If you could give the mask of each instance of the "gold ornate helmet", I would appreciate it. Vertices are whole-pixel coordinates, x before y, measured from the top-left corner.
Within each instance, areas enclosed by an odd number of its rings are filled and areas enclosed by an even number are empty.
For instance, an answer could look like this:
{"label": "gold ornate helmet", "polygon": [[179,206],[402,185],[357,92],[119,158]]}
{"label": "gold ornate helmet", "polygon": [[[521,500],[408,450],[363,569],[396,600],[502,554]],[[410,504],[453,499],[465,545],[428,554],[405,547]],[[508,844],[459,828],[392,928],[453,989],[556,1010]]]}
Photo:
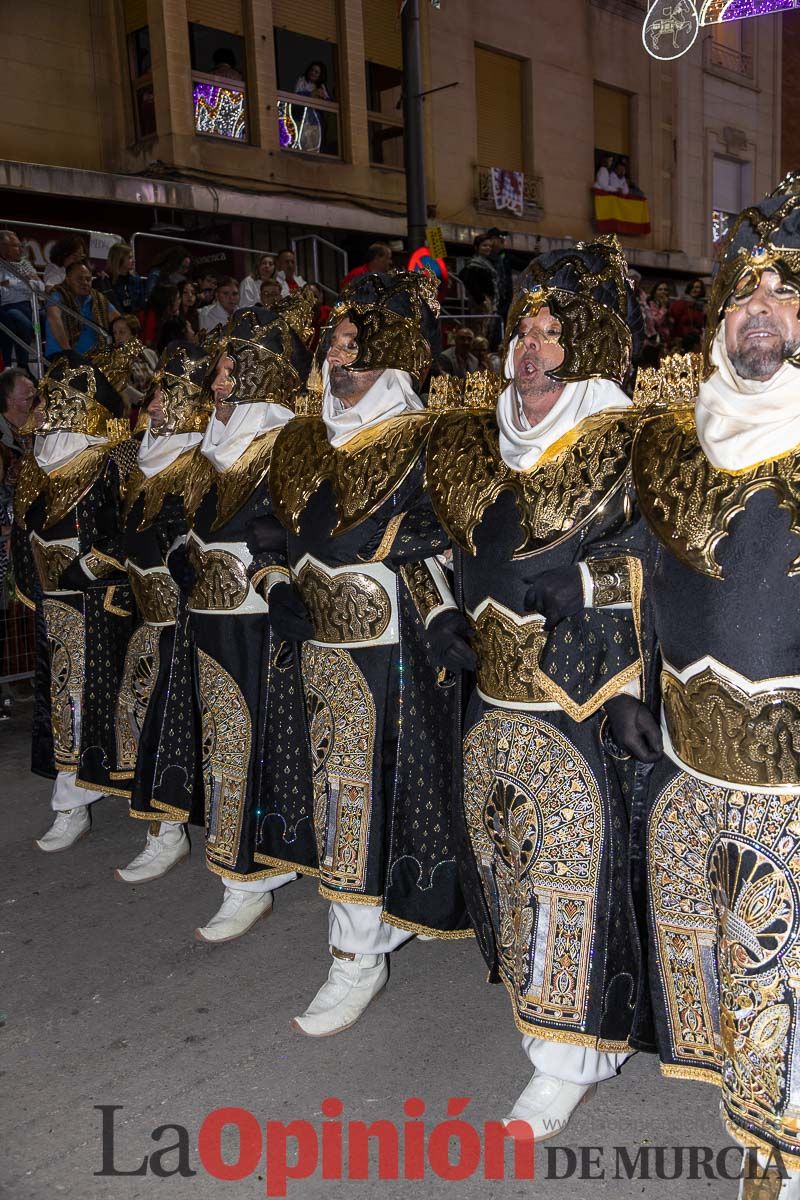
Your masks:
{"label": "gold ornate helmet", "polygon": [[236,313],[218,339],[212,357],[213,366],[210,381],[221,357],[228,356],[234,364],[231,376],[233,386],[228,402],[234,405],[257,402],[277,403],[293,409],[295,397],[305,382],[311,363],[311,356],[306,344],[313,335],[313,306],[315,299],[311,289],[303,289],[272,310],[259,306]]}
{"label": "gold ornate helmet", "polygon": [[320,367],[328,351],[333,330],[346,317],[356,326],[358,350],[357,358],[347,366],[350,371],[392,368],[408,372],[418,385],[423,381],[430,367],[433,355],[432,348],[437,339],[436,318],[440,309],[436,297],[437,283],[428,273],[403,271],[387,275],[375,273],[357,277],[343,292],[333,308],[318,350]]}
{"label": "gold ornate helmet", "polygon": [[564,363],[547,374],[563,383],[600,377],[622,383],[628,371],[632,355],[643,333],[641,313],[617,237],[604,235],[591,242],[578,242],[574,248],[552,251],[534,260],[527,269],[511,305],[507,319],[505,349],[516,334],[520,321],[546,306],[561,323],[562,329],[559,341],[565,352]]}
{"label": "gold ornate helmet", "polygon": [[203,432],[210,418],[212,406],[205,385],[210,364],[208,356],[197,346],[189,342],[173,342],[164,350],[143,402],[143,410],[147,408],[157,388],[160,388],[160,397],[166,423],[159,430],[167,434]]}
{"label": "gold ornate helmet", "polygon": [[[756,290],[765,271],[775,271],[785,283],[797,290],[800,309],[800,172],[789,172],[770,195],[744,210],[736,217],[722,244],[719,265],[710,290],[704,345],[706,369],[711,371],[711,349],[732,296],[743,297]],[[786,359],[795,366],[800,366],[800,353]]]}
{"label": "gold ornate helmet", "polygon": [[125,419],[123,402],[100,369],[70,350],[59,356],[51,365],[37,387],[39,398],[22,432],[44,434],[56,432],[80,433],[115,441],[130,435],[129,422]]}

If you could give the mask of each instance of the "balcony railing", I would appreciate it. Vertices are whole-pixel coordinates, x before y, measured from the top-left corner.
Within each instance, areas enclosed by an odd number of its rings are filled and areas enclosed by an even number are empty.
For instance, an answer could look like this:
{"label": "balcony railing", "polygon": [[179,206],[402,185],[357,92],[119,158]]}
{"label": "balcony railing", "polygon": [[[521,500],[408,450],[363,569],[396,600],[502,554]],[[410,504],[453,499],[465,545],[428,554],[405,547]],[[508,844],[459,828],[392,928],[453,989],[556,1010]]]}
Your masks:
{"label": "balcony railing", "polygon": [[[523,178],[522,212],[514,214],[531,221],[540,220],[544,214],[542,195],[542,177],[525,174]],[[475,190],[475,207],[478,212],[496,214],[499,210],[496,204],[492,179],[492,167],[478,167],[476,171]]]}
{"label": "balcony railing", "polygon": [[704,45],[704,57],[705,65],[721,69],[729,73],[752,79],[753,75],[753,56],[745,53],[736,48],[727,46],[714,40],[714,37],[708,37]]}
{"label": "balcony railing", "polygon": [[195,131],[199,134],[244,142],[248,141],[246,91],[245,82],[192,72],[192,81]]}
{"label": "balcony railing", "polygon": [[291,93],[278,92],[277,103],[281,150],[339,158],[339,107],[337,103]]}

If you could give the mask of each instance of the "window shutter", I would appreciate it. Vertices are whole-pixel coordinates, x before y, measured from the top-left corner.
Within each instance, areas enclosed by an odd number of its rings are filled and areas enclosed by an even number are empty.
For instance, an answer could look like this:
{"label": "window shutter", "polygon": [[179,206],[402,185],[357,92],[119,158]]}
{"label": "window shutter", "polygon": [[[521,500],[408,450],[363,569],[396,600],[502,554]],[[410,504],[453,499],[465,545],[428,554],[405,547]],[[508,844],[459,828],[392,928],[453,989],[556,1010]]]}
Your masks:
{"label": "window shutter", "polygon": [[146,0],[123,0],[123,9],[125,29],[126,34],[131,33],[148,25]]}
{"label": "window shutter", "polygon": [[520,59],[475,46],[475,62],[478,165],[486,168],[493,167],[519,171],[524,169],[522,121],[522,64]]}
{"label": "window shutter", "polygon": [[231,34],[242,36],[243,32],[242,7],[241,0],[187,0],[187,14],[189,23],[198,24]]}
{"label": "window shutter", "polygon": [[274,26],[319,39],[336,43],[338,39],[336,0],[273,0],[273,22]]}
{"label": "window shutter", "polygon": [[396,0],[366,0],[363,9],[365,56],[367,61],[402,70],[402,54],[401,21]]}
{"label": "window shutter", "polygon": [[630,153],[630,96],[626,93],[595,82],[594,87],[594,103],[595,147],[616,154],[628,157]]}

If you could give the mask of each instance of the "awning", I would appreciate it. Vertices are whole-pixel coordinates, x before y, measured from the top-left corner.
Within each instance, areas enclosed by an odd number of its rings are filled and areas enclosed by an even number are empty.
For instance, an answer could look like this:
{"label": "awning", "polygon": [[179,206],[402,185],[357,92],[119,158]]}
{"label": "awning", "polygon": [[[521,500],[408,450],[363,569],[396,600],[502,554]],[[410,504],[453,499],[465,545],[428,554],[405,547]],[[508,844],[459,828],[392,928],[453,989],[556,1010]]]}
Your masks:
{"label": "awning", "polygon": [[647,235],[651,230],[648,201],[646,197],[639,195],[635,196],[605,191],[593,187],[594,209],[594,224],[598,232],[607,233],[614,233],[631,236]]}

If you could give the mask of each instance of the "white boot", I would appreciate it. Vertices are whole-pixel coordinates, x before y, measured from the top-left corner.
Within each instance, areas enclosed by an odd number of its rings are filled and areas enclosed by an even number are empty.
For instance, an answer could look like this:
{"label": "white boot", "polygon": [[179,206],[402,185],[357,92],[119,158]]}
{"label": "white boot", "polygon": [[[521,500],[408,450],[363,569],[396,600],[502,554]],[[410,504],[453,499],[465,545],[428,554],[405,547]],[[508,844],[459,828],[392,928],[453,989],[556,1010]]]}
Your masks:
{"label": "white boot", "polygon": [[328,978],[304,1013],[293,1020],[292,1025],[307,1036],[316,1037],[329,1036],[345,1030],[354,1024],[386,984],[388,977],[388,968],[385,954],[361,954],[347,953],[330,946],[333,961]]}
{"label": "white boot", "polygon": [[260,917],[269,915],[272,909],[273,901],[271,891],[256,891],[240,889],[226,885],[222,905],[206,926],[195,930],[195,935],[198,940],[214,944],[235,939],[247,932]]}
{"label": "white boot", "polygon": [[798,1200],[800,1196],[800,1173],[789,1171],[781,1165],[777,1152],[774,1158],[769,1159],[759,1151],[756,1162],[756,1152],[745,1150],[743,1154],[743,1169],[738,1196],[740,1200]]}
{"label": "white boot", "polygon": [[123,882],[132,883],[141,883],[158,879],[190,854],[189,840],[182,824],[177,822],[153,821],[149,826],[144,849],[124,868],[115,870],[116,877]]}
{"label": "white boot", "polygon": [[505,1124],[513,1120],[523,1121],[531,1127],[536,1143],[559,1135],[567,1125],[577,1105],[590,1099],[597,1085],[578,1085],[537,1071],[517,1100],[509,1116],[503,1120]]}
{"label": "white boot", "polygon": [[52,825],[42,838],[37,840],[35,844],[44,852],[54,852],[66,850],[72,846],[81,838],[88,834],[91,824],[88,806],[83,804],[79,807],[56,812],[55,819]]}

